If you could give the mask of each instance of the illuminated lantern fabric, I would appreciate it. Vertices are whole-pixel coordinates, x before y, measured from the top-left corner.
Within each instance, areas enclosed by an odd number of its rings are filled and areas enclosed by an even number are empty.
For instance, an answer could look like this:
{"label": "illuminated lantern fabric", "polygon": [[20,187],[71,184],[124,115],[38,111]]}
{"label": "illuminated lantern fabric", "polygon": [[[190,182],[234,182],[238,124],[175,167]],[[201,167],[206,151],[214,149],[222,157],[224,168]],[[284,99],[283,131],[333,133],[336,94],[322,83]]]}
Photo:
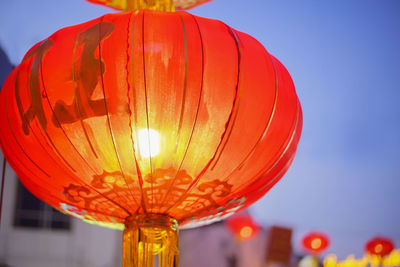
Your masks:
{"label": "illuminated lantern fabric", "polygon": [[[144,5],[146,5],[148,9],[153,9],[151,5],[153,1],[153,7],[160,11],[160,6],[162,6],[162,10],[164,11],[183,10],[188,9],[212,0],[167,0],[163,1],[145,0],[86,0],[93,3],[104,5],[113,8],[120,10],[127,10],[125,11],[140,9]],[[171,6],[173,10],[170,9]],[[167,9],[164,8],[167,7]],[[150,3],[150,8],[149,6]]]}
{"label": "illuminated lantern fabric", "polygon": [[[127,240],[143,237],[135,231],[138,221],[150,229],[156,220],[160,227],[173,222],[170,229],[176,230],[177,225],[191,227],[213,222],[245,208],[265,194],[284,174],[293,160],[302,127],[301,108],[290,76],[283,65],[265,50],[263,46],[249,35],[235,30],[219,21],[194,16],[184,12],[173,13],[150,11],[140,11],[106,15],[82,24],[61,29],[29,50],[23,59],[6,80],[0,96],[0,143],[5,156],[25,186],[39,198],[65,213],[75,216],[91,223],[123,229],[126,224]],[[124,242],[128,250],[137,249],[136,242]]]}
{"label": "illuminated lantern fabric", "polygon": [[376,237],[368,241],[365,248],[368,253],[373,254],[371,255],[384,256],[390,254],[394,248],[394,245],[392,241],[386,238],[382,237]]}
{"label": "illuminated lantern fabric", "polygon": [[282,176],[292,161],[300,135],[302,122],[301,109],[290,77],[283,65],[266,51],[256,40],[217,21],[198,17],[183,12],[173,13],[142,11],[138,13],[109,14],[89,22],[63,29],[33,47],[8,78],[1,92],[1,146],[6,156],[28,189],[57,208],[94,222],[124,223],[125,217],[138,213],[168,214],[183,224],[209,221],[247,206],[266,193]]}
{"label": "illuminated lantern fabric", "polygon": [[312,232],[303,237],[302,243],[304,248],[309,252],[313,253],[314,254],[318,254],[324,250],[329,246],[329,238],[324,234],[317,232]]}
{"label": "illuminated lantern fabric", "polygon": [[241,241],[245,241],[250,239],[254,237],[258,232],[260,228],[258,224],[254,221],[250,215],[246,214],[237,214],[227,219],[226,224],[229,229],[230,229],[237,239]]}

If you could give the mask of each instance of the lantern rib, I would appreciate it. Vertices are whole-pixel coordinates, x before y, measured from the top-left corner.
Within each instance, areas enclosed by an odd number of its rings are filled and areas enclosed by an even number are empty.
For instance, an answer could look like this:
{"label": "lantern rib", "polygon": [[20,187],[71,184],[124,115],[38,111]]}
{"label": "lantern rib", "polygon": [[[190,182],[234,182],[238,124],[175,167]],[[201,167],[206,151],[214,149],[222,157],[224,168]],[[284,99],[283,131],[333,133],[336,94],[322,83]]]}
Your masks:
{"label": "lantern rib", "polygon": [[[121,165],[120,157],[117,151],[116,145],[115,142],[115,137],[112,128],[108,111],[108,107],[107,103],[105,90],[104,85],[103,73],[104,71],[102,64],[101,53],[101,23],[99,25],[99,43],[98,48],[99,58],[98,60],[99,64],[100,76],[101,86],[104,98],[103,97],[104,101],[105,111],[107,119],[107,123],[109,131],[113,145],[114,151],[118,162],[119,168],[126,184],[129,190],[128,190],[133,200],[136,204],[138,208],[132,213],[134,214],[140,207],[139,203],[138,203],[133,195],[130,187],[127,181],[127,179],[123,169]],[[104,19],[104,16],[101,17],[101,21],[102,23]],[[129,202],[129,200],[126,205],[131,206]]]}
{"label": "lantern rib", "polygon": [[[65,137],[79,156],[88,167],[95,175],[97,173],[81,154],[68,136],[58,118],[55,113],[50,101],[49,97],[47,93],[46,87],[44,82],[43,71],[41,70],[40,75],[41,73],[41,78],[43,89],[47,97],[46,97],[48,105],[51,110],[55,120],[63,133]],[[130,215],[132,214],[124,207],[115,201],[107,197],[99,191],[97,190],[92,186],[85,182],[82,183],[82,182],[74,178],[76,177],[74,176],[71,177],[77,182],[81,184],[85,184],[86,185],[99,195],[106,199],[112,203],[115,204]],[[41,68],[42,70],[42,62],[41,64]]]}
{"label": "lantern rib", "polygon": [[[8,103],[7,99],[8,93],[10,90],[6,90],[5,101],[5,110],[7,121],[10,131],[16,142],[18,146],[26,157],[41,171],[48,177],[50,178],[51,176],[38,165],[33,160],[26,152],[18,141],[12,128],[10,121],[8,110]],[[17,72],[18,74],[19,67],[17,67]],[[30,124],[27,125],[30,127]],[[16,78],[17,80],[17,75]],[[30,171],[29,168],[28,170]]]}
{"label": "lantern rib", "polygon": [[[183,196],[193,189],[194,185],[197,184],[200,179],[208,169],[216,156],[221,145],[228,128],[234,112],[235,106],[237,106],[233,124],[237,116],[240,100],[239,83],[240,79],[241,59],[241,54],[240,45],[237,41],[234,36],[231,35],[235,42],[237,50],[238,63],[237,78],[235,89],[235,95],[234,100],[232,105],[232,109],[229,115],[227,122],[225,123],[226,127],[221,137],[220,143],[219,143],[213,156],[201,172],[197,176],[187,189],[180,199],[174,204],[166,210],[168,211],[175,206],[180,203],[183,198]],[[198,23],[196,18],[192,15],[196,22],[197,27],[199,31],[200,38],[203,43],[201,36],[201,31]],[[200,200],[197,199],[189,205],[184,207],[191,207],[195,205]],[[203,60],[203,75],[204,73],[204,57],[203,44],[202,42]],[[229,134],[228,132],[228,139],[230,135],[233,127],[232,124]],[[230,27],[225,24],[221,22],[221,23],[230,29]],[[239,93],[239,99],[237,102],[238,95]],[[216,162],[213,166],[215,167]],[[239,103],[236,105],[238,101]],[[203,78],[202,81],[203,83]]]}
{"label": "lantern rib", "polygon": [[[221,141],[217,148],[216,153],[211,161],[213,161],[216,154],[219,153],[213,164],[210,170],[213,170],[217,164],[228,142],[231,135],[237,118],[242,96],[242,92],[240,84],[241,80],[240,79],[241,75],[242,55],[241,47],[238,39],[236,35],[233,31],[231,27],[222,22],[221,23],[227,28],[230,35],[233,39],[237,50],[238,62],[237,79],[235,91],[235,96],[231,112],[228,118],[225,129],[224,133],[221,137]],[[219,148],[222,143],[224,139],[232,119],[232,123],[224,143],[220,151],[219,152]],[[232,118],[233,115],[233,120]]]}
{"label": "lantern rib", "polygon": [[[204,59],[203,42],[200,34],[201,45],[202,49],[202,77],[200,86],[200,90],[195,117],[193,125],[189,139],[181,162],[177,171],[176,172],[174,177],[162,201],[160,207],[164,203],[176,180],[178,174],[182,166],[187,154],[194,132],[194,130],[197,124],[198,116],[200,108],[201,101],[203,93],[203,87],[204,63]],[[187,53],[187,41],[186,30],[183,18],[179,13],[180,20],[181,19],[184,37],[185,57],[185,67],[184,88],[184,92],[186,91],[187,73],[188,56]],[[185,192],[178,201],[180,201],[182,197],[194,184],[198,182],[198,179],[195,179],[187,188]],[[183,114],[184,105],[182,104],[181,116],[180,127],[181,125]],[[184,98],[183,97],[182,102],[184,103]],[[195,20],[194,16],[191,17]],[[167,212],[169,209],[167,207]],[[194,22],[197,24],[197,21]]]}
{"label": "lantern rib", "polygon": [[[284,174],[287,169],[286,168],[282,168],[276,175],[260,188],[257,188],[252,191],[251,191],[247,194],[250,194],[255,191],[259,192],[263,190],[267,189],[267,191],[277,182],[277,178],[278,180]],[[278,160],[279,162],[281,159],[287,151],[293,142],[294,138],[296,135],[297,128],[301,120],[299,120],[300,114],[298,111],[297,116],[298,114],[297,118],[296,125],[289,143],[286,148],[285,151]],[[265,174],[264,174],[259,178],[261,179],[267,175],[267,173]],[[248,186],[250,186],[254,185],[257,181],[255,181]],[[298,106],[300,106],[299,102],[298,101]],[[236,190],[236,192],[241,190]],[[272,168],[271,169],[267,171],[269,172]]]}
{"label": "lantern rib", "polygon": [[[196,112],[195,123],[192,129],[191,135],[185,153],[185,157],[187,152],[190,141],[194,132],[194,128],[197,123],[198,114],[200,109],[201,99],[203,95],[204,79],[204,60],[205,62],[204,53],[204,48],[203,39],[199,25],[197,20],[195,16],[189,13],[186,14],[188,14],[192,17],[195,23],[198,30],[200,40],[202,56],[202,66],[201,83],[200,87],[201,89],[197,108]],[[180,203],[188,192],[193,188],[195,184],[197,184],[201,177],[200,173],[192,182],[187,188],[186,190],[176,202],[166,209],[164,213],[166,213],[172,208],[180,204]],[[183,160],[182,159],[181,166],[183,162]],[[208,162],[207,167],[209,164]]]}
{"label": "lantern rib", "polygon": [[[46,130],[42,127],[43,130],[46,134],[47,138],[51,144],[55,151],[58,155],[70,169],[74,171],[72,172],[76,172],[76,170],[69,164],[56,147],[52,140],[50,138]],[[21,116],[21,120],[24,120],[27,126],[30,128],[33,135],[40,145],[43,147],[43,146],[39,141],[39,140],[38,136],[34,133],[29,121],[27,121],[25,116]],[[15,81],[17,87],[19,88],[18,75],[19,77],[19,67],[18,67],[16,72]],[[40,62],[39,70],[38,71],[38,76],[40,72],[41,77],[42,75],[42,62]],[[43,84],[43,79],[41,78],[42,86]],[[31,80],[30,78],[30,82],[31,84]],[[47,94],[45,94],[46,96],[47,98]],[[20,97],[18,96],[16,95],[16,97]],[[19,105],[18,108],[20,108]]]}
{"label": "lantern rib", "polygon": [[[131,101],[130,92],[132,92],[134,101],[133,106],[135,110],[134,114],[135,124],[135,131],[137,134],[137,128],[136,121],[137,123],[136,107],[136,103],[135,98],[136,100],[135,88],[131,88],[129,80],[129,64],[131,60],[131,55],[134,55],[134,30],[136,19],[136,14],[132,24],[132,30],[130,30],[131,21],[134,14],[135,13],[131,12],[128,23],[127,28],[127,44],[126,57],[127,55],[126,70],[127,95],[128,105],[129,119],[130,137],[132,145],[133,156],[135,163],[135,167],[138,177],[139,187],[141,194],[141,203],[144,203],[143,192],[142,188],[143,184],[143,180],[140,169],[138,164],[136,155],[135,150],[135,143],[133,139],[132,115],[131,105]],[[129,53],[129,33],[132,32],[132,38],[131,53]],[[134,72],[133,67],[134,66],[132,63],[132,76],[134,76]],[[146,213],[144,205],[142,207]],[[134,77],[132,80],[134,81]],[[132,57],[133,62],[133,56]],[[134,87],[134,83],[133,84]]]}
{"label": "lantern rib", "polygon": [[[11,126],[9,119],[8,110],[8,106],[7,101],[5,101],[5,104],[6,116],[10,131],[16,142],[20,148],[21,150],[30,161],[40,170],[48,177],[50,178],[51,176],[36,164],[28,155],[17,140],[14,132]],[[44,92],[46,92],[43,79],[42,70],[42,63],[40,64],[41,68],[41,72],[40,70],[41,75],[41,79],[43,87]],[[118,206],[123,210],[127,212],[125,209],[116,203],[103,196],[105,198],[104,199],[108,200],[112,203],[117,205]],[[38,139],[30,125],[31,124],[27,124],[30,128],[32,133],[35,137],[37,139]],[[7,99],[7,95],[9,90],[6,91],[5,100],[8,100]],[[33,176],[37,177],[37,175],[36,175],[28,169],[33,175]],[[19,71],[19,67],[17,67],[16,75]],[[39,141],[40,146],[46,151],[43,147],[43,146]],[[101,195],[101,194],[94,189],[92,189],[96,192]],[[17,75],[16,76],[15,78],[17,82]],[[54,160],[52,156],[49,157]],[[76,182],[80,183],[79,181]],[[47,97],[47,92],[46,95]]]}
{"label": "lantern rib", "polygon": [[[272,59],[271,55],[270,57],[272,64],[273,69],[274,69],[275,81],[276,95],[275,94],[276,98],[278,95],[279,88],[278,79],[278,73],[276,68],[275,63]],[[240,191],[239,188],[235,192]],[[274,165],[270,168],[272,169],[275,165]],[[277,99],[276,100],[275,102],[277,102]],[[276,161],[275,163],[277,163]],[[262,176],[264,176],[263,174]],[[256,180],[255,182],[257,182]]]}
{"label": "lantern rib", "polygon": [[[291,135],[289,142],[280,156],[280,157],[275,163],[267,172],[263,174],[255,181],[250,184],[246,185],[243,185],[233,192],[231,192],[231,196],[233,196],[242,190],[243,187],[249,187],[254,185],[261,179],[271,171],[274,166],[276,166],[283,157],[293,142],[294,138],[296,135],[301,116],[299,111],[300,109],[300,104],[298,100],[297,101],[297,113],[296,120],[294,124],[294,129]],[[269,189],[267,188],[271,186],[269,185],[273,185],[276,180],[283,175],[286,170],[286,168],[282,168],[276,175],[260,188],[258,187],[251,191],[247,192],[246,191],[246,195],[250,195],[255,192],[259,192],[262,190]],[[219,206],[219,201],[215,201]],[[252,203],[247,203],[247,205],[248,205]],[[256,177],[258,177],[257,174]]]}
{"label": "lantern rib", "polygon": [[[294,128],[288,143],[283,151],[280,156],[268,170],[261,175],[260,174],[259,179],[258,179],[247,185],[244,185],[233,192],[234,195],[235,193],[240,191],[242,187],[246,186],[247,187],[255,185],[258,181],[266,176],[280,161],[286,153],[287,151],[291,146],[293,144],[294,138],[298,132],[298,125],[300,124],[301,118],[301,113],[300,104],[298,100],[297,99],[296,111],[297,109],[296,116],[296,121],[295,121],[293,126]],[[256,190],[259,191],[269,187],[272,184],[286,171],[286,168],[282,168],[276,175],[265,184],[263,185],[261,189],[259,188],[249,192],[248,194],[250,194]]]}
{"label": "lantern rib", "polygon": [[[242,161],[236,168],[231,171],[231,173],[224,178],[223,181],[228,181],[230,177],[234,172],[239,170],[239,172],[248,161],[255,152],[258,147],[261,143],[269,130],[270,126],[272,123],[276,109],[277,105],[279,87],[278,89],[278,81],[277,72],[274,64],[270,55],[268,54],[270,56],[268,56],[271,61],[274,70],[275,84],[275,94],[274,103],[267,123],[260,137],[252,148]],[[240,38],[235,34],[239,40]]]}
{"label": "lantern rib", "polygon": [[[76,100],[74,101],[76,109],[76,110],[79,116],[79,121],[80,123],[86,139],[88,143],[91,150],[96,158],[98,158],[98,156],[93,147],[92,143],[89,138],[86,127],[85,126],[82,118],[83,118],[80,105],[80,101]],[[80,36],[81,33],[78,33],[77,37],[76,37],[73,50],[72,61],[72,79],[74,90],[74,94],[78,96],[78,89],[76,83],[76,75],[75,62],[76,50]]]}
{"label": "lantern rib", "polygon": [[[286,153],[289,148],[293,142],[295,136],[297,132],[297,128],[299,124],[300,118],[300,106],[299,101],[297,98],[296,107],[296,120],[293,124],[293,128],[292,126],[293,131],[285,148],[282,152],[280,156],[269,169],[260,176],[256,175],[255,177],[260,177],[257,180],[247,185],[243,185],[230,194],[230,195],[234,196],[238,192],[244,187],[248,187],[253,185],[257,183],[257,182],[268,174],[280,161]],[[280,177],[282,173],[286,171],[284,167],[279,173],[265,185],[263,185],[263,188],[266,188],[274,182]],[[272,62],[275,70],[276,70],[275,62],[273,60]],[[193,201],[192,205],[187,206],[189,207],[193,206],[197,201]],[[276,84],[278,87],[278,78],[276,75]],[[258,187],[257,190],[261,190]],[[248,193],[246,194],[250,194],[252,193]],[[254,192],[255,190],[251,191]]]}
{"label": "lantern rib", "polygon": [[[221,140],[213,156],[206,166],[202,171],[196,178],[196,184],[208,169],[218,152],[220,145],[221,145],[233,116],[233,121],[227,137],[218,157],[216,161],[215,161],[211,170],[215,167],[227,143],[230,136],[238,114],[241,98],[240,80],[241,72],[242,53],[239,41],[236,36],[233,32],[232,28],[222,22],[221,23],[227,28],[236,46],[238,64],[237,62],[237,70],[235,92],[235,97],[232,105],[232,109],[230,113],[227,121],[225,124],[225,130],[221,137]],[[190,204],[185,207],[192,207],[199,202],[199,198]],[[194,183],[193,182],[191,186],[186,192],[186,193],[190,191],[193,187]],[[199,30],[200,33],[200,27]]]}
{"label": "lantern rib", "polygon": [[270,126],[274,117],[276,111],[278,96],[278,86],[277,75],[275,67],[271,58],[271,57],[267,51],[268,57],[272,63],[273,65],[275,80],[275,95],[274,102],[270,116],[268,120],[268,122],[261,136],[257,141],[256,143],[244,159],[238,166],[239,167],[235,169],[237,170],[241,170],[255,152],[264,139],[267,133],[269,132]]}
{"label": "lantern rib", "polygon": [[180,17],[182,24],[183,35],[184,41],[184,47],[185,61],[184,80],[184,85],[182,98],[181,109],[178,127],[177,137],[175,147],[175,154],[177,151],[177,149],[180,137],[182,125],[183,123],[183,117],[185,109],[185,102],[187,87],[187,82],[188,62],[188,57],[187,40],[187,36],[185,27],[184,22],[182,16],[178,12],[178,16]]}
{"label": "lantern rib", "polygon": [[[147,132],[149,135],[150,127],[149,121],[148,100],[147,87],[146,76],[145,55],[145,43],[144,32],[145,34],[144,20],[145,12],[142,12],[142,50],[143,70],[143,82],[144,86],[145,102],[146,117],[147,125]],[[151,182],[151,211],[153,211],[154,201],[154,197],[153,199],[154,194],[153,187],[153,183]],[[153,179],[153,174],[152,157],[151,153],[149,153],[150,173],[151,179]],[[150,149],[151,145],[151,138],[148,138],[148,146]]]}

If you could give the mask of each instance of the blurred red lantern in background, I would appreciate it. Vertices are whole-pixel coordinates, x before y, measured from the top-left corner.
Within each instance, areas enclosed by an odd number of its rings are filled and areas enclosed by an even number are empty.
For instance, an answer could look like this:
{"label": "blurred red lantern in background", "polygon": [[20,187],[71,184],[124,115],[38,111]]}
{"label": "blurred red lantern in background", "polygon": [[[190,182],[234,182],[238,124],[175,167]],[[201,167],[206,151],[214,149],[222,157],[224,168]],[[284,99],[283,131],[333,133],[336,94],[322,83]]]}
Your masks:
{"label": "blurred red lantern in background", "polygon": [[373,255],[382,256],[380,257],[390,254],[393,249],[394,249],[394,245],[392,241],[389,239],[382,237],[375,237],[367,242],[365,249],[367,252]]}
{"label": "blurred red lantern in background", "polygon": [[237,214],[231,217],[226,220],[226,224],[227,226],[237,239],[241,241],[245,241],[250,239],[254,237],[258,232],[260,230],[260,226],[256,223],[250,215],[246,213],[241,213],[243,214]]}
{"label": "blurred red lantern in background", "polygon": [[329,246],[329,240],[328,236],[322,233],[318,232],[311,232],[304,236],[302,242],[303,246],[307,251],[312,253],[313,254],[319,254]]}
{"label": "blurred red lantern in background", "polygon": [[[184,12],[173,13],[150,11],[139,11],[107,15],[82,24],[62,29],[31,48],[6,81],[0,95],[0,143],[5,156],[25,186],[39,198],[64,212],[92,223],[126,229],[126,251],[138,249],[129,240],[144,236],[135,234],[139,226],[155,229],[163,229],[165,235],[177,235],[177,225],[192,227],[222,219],[246,207],[264,195],[284,174],[293,160],[300,136],[302,124],[301,107],[289,74],[283,65],[266,51],[262,45],[253,38],[218,21],[194,16]],[[172,255],[177,255],[176,237],[169,251]]]}

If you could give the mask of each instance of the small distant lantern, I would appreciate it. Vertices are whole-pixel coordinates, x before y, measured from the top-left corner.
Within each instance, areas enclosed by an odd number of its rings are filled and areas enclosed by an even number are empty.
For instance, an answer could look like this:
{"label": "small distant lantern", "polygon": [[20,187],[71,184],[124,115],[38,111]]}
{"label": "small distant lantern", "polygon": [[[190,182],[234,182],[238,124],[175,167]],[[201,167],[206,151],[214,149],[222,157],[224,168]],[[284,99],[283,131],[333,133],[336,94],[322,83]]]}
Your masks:
{"label": "small distant lantern", "polygon": [[375,237],[367,242],[365,249],[367,252],[373,255],[381,256],[382,257],[387,255],[391,253],[391,252],[394,248],[394,245],[392,241],[386,238],[380,237]]}
{"label": "small distant lantern", "polygon": [[311,232],[304,237],[302,242],[303,246],[307,251],[312,253],[313,254],[319,254],[329,246],[329,238],[324,234],[317,232]]}
{"label": "small distant lantern", "polygon": [[257,234],[260,229],[260,226],[254,221],[250,215],[246,214],[240,214],[229,218],[226,222],[227,226],[232,232],[238,240],[243,241],[249,240],[253,238]]}

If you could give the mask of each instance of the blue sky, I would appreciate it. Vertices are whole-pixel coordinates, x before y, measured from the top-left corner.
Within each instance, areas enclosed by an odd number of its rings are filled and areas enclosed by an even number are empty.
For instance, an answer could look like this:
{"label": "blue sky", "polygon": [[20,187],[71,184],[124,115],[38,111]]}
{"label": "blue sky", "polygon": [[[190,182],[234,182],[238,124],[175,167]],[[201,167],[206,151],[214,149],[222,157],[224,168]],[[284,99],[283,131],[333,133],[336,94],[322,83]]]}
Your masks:
{"label": "blue sky", "polygon": [[[251,208],[252,214],[264,225],[279,224],[293,227],[295,231],[295,246],[305,232],[316,229],[324,231],[331,236],[332,245],[326,253],[336,253],[342,258],[349,254],[361,255],[366,241],[377,234],[384,235],[395,240],[396,248],[400,246],[400,104],[400,0],[341,0],[331,1],[309,0],[298,1],[280,0],[215,0],[210,3],[189,11],[197,15],[221,20],[233,27],[254,36],[274,55],[283,62],[291,74],[301,101],[304,115],[303,133],[296,159],[285,177],[262,199]],[[32,45],[61,28],[95,18],[113,10],[87,3],[83,0],[10,0],[1,2],[0,15],[0,44],[9,56],[12,63],[17,64]]]}

